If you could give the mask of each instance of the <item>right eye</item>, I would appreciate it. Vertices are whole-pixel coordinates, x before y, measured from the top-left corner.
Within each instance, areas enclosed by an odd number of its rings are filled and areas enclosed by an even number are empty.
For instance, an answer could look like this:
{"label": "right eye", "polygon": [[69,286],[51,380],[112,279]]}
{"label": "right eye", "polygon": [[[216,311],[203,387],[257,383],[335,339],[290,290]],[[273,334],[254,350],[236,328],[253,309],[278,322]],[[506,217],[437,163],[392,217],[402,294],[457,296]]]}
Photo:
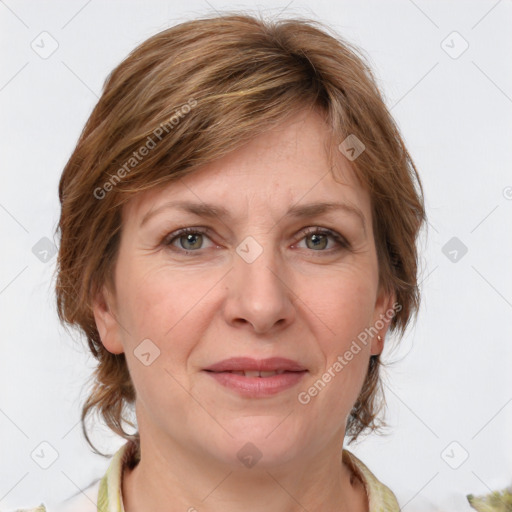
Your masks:
{"label": "right eye", "polygon": [[[183,228],[166,235],[166,236],[163,242],[165,246],[173,246],[178,252],[182,251],[186,254],[196,252],[205,247],[202,247],[204,239],[209,239],[206,235],[209,231],[204,228]],[[180,245],[176,246],[175,242],[176,242]]]}

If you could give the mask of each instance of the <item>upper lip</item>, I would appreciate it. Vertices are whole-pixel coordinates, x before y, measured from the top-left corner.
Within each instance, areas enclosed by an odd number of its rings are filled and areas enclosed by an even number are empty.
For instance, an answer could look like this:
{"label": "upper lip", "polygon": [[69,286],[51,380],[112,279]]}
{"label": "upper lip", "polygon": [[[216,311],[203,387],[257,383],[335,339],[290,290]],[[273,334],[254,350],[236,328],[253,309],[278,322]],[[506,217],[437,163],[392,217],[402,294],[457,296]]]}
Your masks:
{"label": "upper lip", "polygon": [[275,357],[264,359],[256,359],[249,357],[236,357],[223,360],[205,368],[205,370],[214,372],[235,371],[276,371],[280,370],[289,371],[304,371],[307,369],[304,366],[297,362],[286,358]]}

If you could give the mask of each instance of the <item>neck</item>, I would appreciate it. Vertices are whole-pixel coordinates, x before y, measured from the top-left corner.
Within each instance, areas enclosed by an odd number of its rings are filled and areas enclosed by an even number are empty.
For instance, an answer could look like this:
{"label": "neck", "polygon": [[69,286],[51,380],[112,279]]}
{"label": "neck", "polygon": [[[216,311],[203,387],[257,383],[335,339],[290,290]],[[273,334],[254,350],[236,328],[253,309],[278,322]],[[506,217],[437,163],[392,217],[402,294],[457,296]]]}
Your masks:
{"label": "neck", "polygon": [[167,439],[165,443],[154,442],[155,436],[145,436],[146,443],[141,440],[140,450],[141,456],[140,462],[132,469],[126,467],[123,474],[122,485],[124,512],[140,512],[147,510],[201,512],[233,511],[261,512],[271,510],[283,512],[318,512],[328,510],[359,512],[368,512],[368,500],[362,483],[356,478],[350,467],[342,461],[342,447],[335,451],[330,446],[313,457],[302,460],[294,459],[288,463],[273,466],[244,468],[229,466],[212,459],[206,454],[184,449],[183,445]]}

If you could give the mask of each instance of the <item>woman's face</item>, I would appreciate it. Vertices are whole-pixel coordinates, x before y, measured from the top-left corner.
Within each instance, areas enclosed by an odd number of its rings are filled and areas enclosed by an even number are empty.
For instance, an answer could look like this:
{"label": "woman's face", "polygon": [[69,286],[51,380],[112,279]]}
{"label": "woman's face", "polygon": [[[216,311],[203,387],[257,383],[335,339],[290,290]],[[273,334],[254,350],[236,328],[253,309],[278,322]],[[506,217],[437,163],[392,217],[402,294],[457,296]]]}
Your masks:
{"label": "woman's face", "polygon": [[[124,352],[136,391],[137,420],[142,441],[151,438],[154,445],[180,445],[203,458],[236,466],[249,453],[263,468],[342,447],[346,421],[363,383],[370,356],[383,350],[376,334],[385,335],[382,318],[392,308],[392,298],[378,289],[378,264],[374,242],[369,194],[358,184],[347,161],[340,152],[332,171],[326,153],[327,130],[318,113],[302,113],[236,151],[165,188],[139,194],[125,207],[119,254],[115,269],[115,296],[104,292],[110,311],[98,300],[93,311],[104,346],[113,353]],[[206,370],[221,361],[239,357],[256,359],[283,358],[294,361],[303,372],[289,372],[273,377],[254,377]],[[340,207],[322,208],[322,203],[337,203]],[[186,227],[189,233],[177,232]]]}

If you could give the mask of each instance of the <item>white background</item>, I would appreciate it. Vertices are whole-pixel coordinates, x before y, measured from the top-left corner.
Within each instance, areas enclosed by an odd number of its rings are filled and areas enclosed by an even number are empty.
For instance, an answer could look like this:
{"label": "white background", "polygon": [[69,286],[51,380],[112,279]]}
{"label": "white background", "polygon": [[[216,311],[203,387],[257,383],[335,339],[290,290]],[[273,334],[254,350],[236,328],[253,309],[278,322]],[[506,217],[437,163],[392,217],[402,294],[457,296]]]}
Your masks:
{"label": "white background", "polygon": [[[57,187],[60,174],[100,93],[107,74],[137,45],[163,28],[217,9],[261,10],[282,17],[307,16],[325,22],[363,50],[376,73],[388,106],[398,123],[424,182],[429,228],[421,243],[421,274],[423,301],[417,322],[387,359],[396,361],[386,372],[388,436],[370,436],[351,448],[396,494],[404,511],[422,510],[426,500],[433,505],[428,510],[467,510],[465,495],[486,493],[512,484],[512,199],[512,1],[364,1],[222,2],[218,0],[154,1],[65,1],[32,2],[7,0],[0,3],[2,65],[0,69],[1,149],[0,225],[2,242],[0,273],[1,349],[0,375],[0,509],[53,504],[77,492],[104,473],[109,461],[93,454],[82,436],[79,423],[80,409],[86,395],[85,383],[95,362],[86,353],[84,341],[67,333],[58,323],[53,289],[54,255],[43,263],[31,249],[45,237],[58,244],[54,234],[59,215]],[[40,468],[29,455],[45,440],[58,452],[58,459],[47,469]],[[45,30],[59,43],[56,51],[44,60],[30,46]],[[441,249],[454,236],[469,249],[453,263]],[[102,429],[94,437],[100,447],[113,453],[123,442]],[[450,468],[461,461],[466,451],[470,457],[457,469]],[[442,458],[441,453],[452,441],[457,441]]]}

